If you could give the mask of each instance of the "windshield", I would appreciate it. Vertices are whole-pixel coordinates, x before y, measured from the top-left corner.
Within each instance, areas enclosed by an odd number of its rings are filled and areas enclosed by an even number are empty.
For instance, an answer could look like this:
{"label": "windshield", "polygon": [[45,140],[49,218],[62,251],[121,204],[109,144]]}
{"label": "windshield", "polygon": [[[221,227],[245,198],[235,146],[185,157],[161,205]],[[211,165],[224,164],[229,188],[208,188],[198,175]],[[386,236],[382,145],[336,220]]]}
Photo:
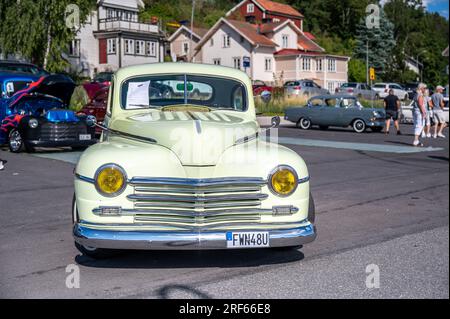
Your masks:
{"label": "windshield", "polygon": [[143,76],[130,79],[124,82],[121,89],[121,105],[123,109],[157,108],[166,106],[189,105],[195,105],[207,107],[214,109],[226,109],[239,111],[243,111],[247,108],[246,97],[246,92],[243,84],[235,80],[221,78],[202,76],[178,75],[161,75],[157,76]]}
{"label": "windshield", "polygon": [[345,88],[355,88],[357,87],[357,83],[345,83],[340,87]]}
{"label": "windshield", "polygon": [[12,96],[19,91],[27,88],[32,81],[30,80],[20,80],[18,81],[6,81],[5,84],[4,92],[7,97],[11,97]]}

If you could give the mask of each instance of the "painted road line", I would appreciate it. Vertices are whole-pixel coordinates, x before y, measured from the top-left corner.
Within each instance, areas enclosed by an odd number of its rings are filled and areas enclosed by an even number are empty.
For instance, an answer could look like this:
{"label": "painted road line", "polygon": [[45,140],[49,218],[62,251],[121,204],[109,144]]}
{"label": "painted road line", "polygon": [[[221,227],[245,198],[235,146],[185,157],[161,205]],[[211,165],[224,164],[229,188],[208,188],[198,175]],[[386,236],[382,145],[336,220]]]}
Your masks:
{"label": "painted road line", "polygon": [[278,144],[285,144],[306,146],[319,147],[354,150],[364,151],[407,154],[408,153],[430,152],[443,150],[443,148],[431,147],[419,147],[396,145],[375,144],[363,143],[340,142],[336,141],[317,140],[311,139],[294,138],[290,137],[278,137]]}

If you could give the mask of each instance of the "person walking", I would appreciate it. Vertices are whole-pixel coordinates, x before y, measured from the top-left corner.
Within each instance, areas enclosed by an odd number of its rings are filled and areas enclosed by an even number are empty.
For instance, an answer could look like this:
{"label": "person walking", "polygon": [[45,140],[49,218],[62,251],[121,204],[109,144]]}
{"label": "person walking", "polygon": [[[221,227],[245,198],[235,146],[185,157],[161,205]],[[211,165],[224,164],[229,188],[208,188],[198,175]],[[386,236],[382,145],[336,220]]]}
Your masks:
{"label": "person walking", "polygon": [[385,135],[389,134],[391,120],[395,121],[394,122],[394,125],[396,129],[397,135],[401,135],[401,132],[399,126],[399,115],[400,107],[401,107],[399,98],[394,94],[394,90],[390,88],[388,96],[385,97],[384,102],[384,106],[386,114],[385,131]]}
{"label": "person walking", "polygon": [[422,133],[424,126],[424,120],[426,116],[426,110],[424,94],[427,87],[425,83],[419,83],[416,93],[414,97],[413,106],[413,110],[414,132],[414,137],[413,146],[423,146],[419,139]]}
{"label": "person walking", "polygon": [[436,138],[438,137],[445,138],[443,131],[446,127],[446,124],[444,114],[444,105],[445,107],[444,98],[442,93],[445,88],[439,85],[436,88],[436,92],[432,95],[431,100],[433,107],[433,119],[435,123],[433,137]]}
{"label": "person walking", "polygon": [[424,95],[424,100],[426,111],[426,115],[424,121],[425,126],[424,127],[421,137],[424,138],[431,138],[431,121],[433,109],[431,104],[431,98],[429,89],[426,89]]}

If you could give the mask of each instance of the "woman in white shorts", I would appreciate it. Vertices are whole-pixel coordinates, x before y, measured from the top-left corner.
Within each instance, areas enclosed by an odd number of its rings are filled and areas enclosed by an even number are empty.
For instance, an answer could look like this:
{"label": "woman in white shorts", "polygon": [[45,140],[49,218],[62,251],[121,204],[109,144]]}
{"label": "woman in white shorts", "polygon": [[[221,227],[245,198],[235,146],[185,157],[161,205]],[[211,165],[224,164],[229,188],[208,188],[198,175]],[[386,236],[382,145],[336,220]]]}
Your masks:
{"label": "woman in white shorts", "polygon": [[431,106],[430,108],[430,103],[431,99],[429,89],[426,89],[424,95],[424,100],[426,111],[426,115],[424,119],[424,127],[421,136],[423,138],[428,137],[426,138],[430,138],[432,137],[431,132],[431,120],[433,116],[433,111]]}
{"label": "woman in white shorts", "polygon": [[426,88],[426,85],[423,83],[419,83],[414,99],[413,108],[414,132],[414,137],[413,146],[423,146],[419,139],[423,131],[424,127],[424,123],[427,113],[426,109],[424,96]]}

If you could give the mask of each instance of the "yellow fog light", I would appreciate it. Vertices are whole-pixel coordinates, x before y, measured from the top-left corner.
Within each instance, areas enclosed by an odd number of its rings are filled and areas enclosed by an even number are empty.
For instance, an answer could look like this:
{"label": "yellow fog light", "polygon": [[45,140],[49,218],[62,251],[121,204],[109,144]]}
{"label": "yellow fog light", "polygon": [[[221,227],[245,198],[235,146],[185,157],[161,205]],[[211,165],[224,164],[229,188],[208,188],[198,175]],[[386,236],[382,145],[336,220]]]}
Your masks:
{"label": "yellow fog light", "polygon": [[126,183],[127,178],[124,170],[120,166],[113,164],[107,164],[100,167],[97,171],[95,175],[95,185],[98,192],[104,196],[111,197],[118,196],[125,189]]}
{"label": "yellow fog light", "polygon": [[288,196],[292,194],[296,189],[298,185],[298,178],[297,174],[294,169],[289,166],[283,165],[274,169],[269,176],[268,184],[271,191],[276,195],[282,197]]}

